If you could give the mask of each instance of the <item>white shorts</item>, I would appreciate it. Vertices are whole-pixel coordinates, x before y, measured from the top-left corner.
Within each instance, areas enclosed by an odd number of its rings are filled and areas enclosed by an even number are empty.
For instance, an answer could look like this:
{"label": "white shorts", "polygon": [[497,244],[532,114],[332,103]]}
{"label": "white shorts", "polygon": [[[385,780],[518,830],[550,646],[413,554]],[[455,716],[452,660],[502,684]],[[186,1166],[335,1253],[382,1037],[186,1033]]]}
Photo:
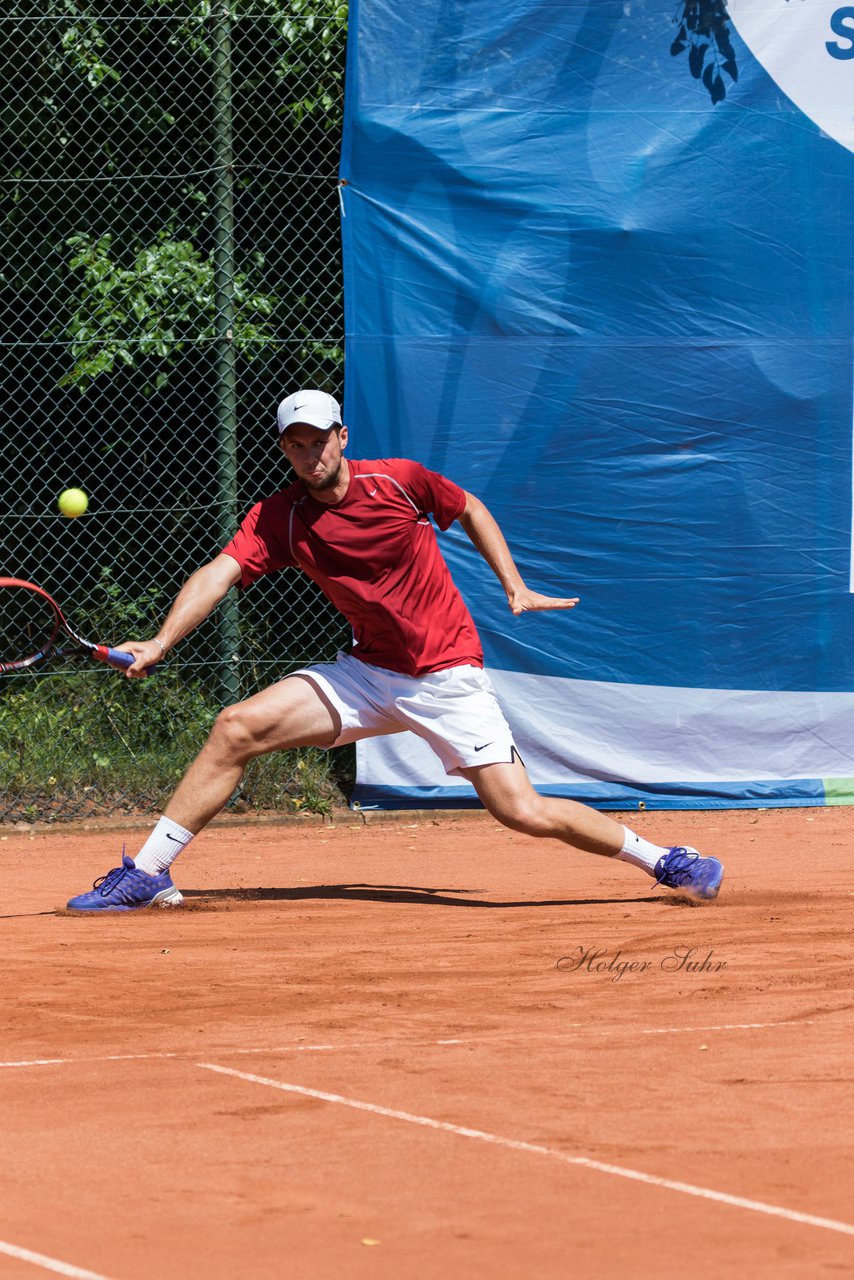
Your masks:
{"label": "white shorts", "polygon": [[341,730],[334,747],[362,739],[410,730],[430,744],[450,776],[463,769],[494,763],[512,762],[517,753],[510,728],[500,707],[491,681],[481,668],[466,664],[415,678],[368,664],[348,654],[340,653],[334,664],[313,665],[291,674],[309,678],[321,690],[340,716]]}

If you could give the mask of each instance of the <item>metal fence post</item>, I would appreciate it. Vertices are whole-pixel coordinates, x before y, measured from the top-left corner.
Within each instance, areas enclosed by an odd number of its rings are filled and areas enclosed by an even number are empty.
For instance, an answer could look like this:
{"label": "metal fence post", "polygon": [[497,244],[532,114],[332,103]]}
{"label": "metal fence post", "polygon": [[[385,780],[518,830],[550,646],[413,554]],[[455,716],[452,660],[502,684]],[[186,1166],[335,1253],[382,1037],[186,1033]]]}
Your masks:
{"label": "metal fence post", "polygon": [[[214,108],[214,161],[216,172],[214,196],[214,269],[216,355],[216,391],[218,500],[217,507],[220,544],[226,542],[231,535],[237,499],[237,422],[234,329],[234,227],[231,15],[227,1],[217,5],[214,32],[215,45]],[[240,700],[239,655],[239,612],[236,592],[232,589],[220,605],[219,624],[220,682],[222,703],[228,705]]]}

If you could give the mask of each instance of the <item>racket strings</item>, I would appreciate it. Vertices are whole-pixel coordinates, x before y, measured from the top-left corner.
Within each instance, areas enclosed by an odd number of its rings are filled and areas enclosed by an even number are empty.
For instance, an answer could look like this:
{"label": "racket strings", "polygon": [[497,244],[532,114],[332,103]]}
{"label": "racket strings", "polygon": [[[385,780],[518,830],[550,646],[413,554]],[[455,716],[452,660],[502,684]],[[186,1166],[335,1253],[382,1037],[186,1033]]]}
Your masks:
{"label": "racket strings", "polygon": [[59,619],[48,601],[35,591],[20,586],[2,586],[0,590],[0,666],[14,665],[36,657],[48,649],[52,648],[59,629]]}

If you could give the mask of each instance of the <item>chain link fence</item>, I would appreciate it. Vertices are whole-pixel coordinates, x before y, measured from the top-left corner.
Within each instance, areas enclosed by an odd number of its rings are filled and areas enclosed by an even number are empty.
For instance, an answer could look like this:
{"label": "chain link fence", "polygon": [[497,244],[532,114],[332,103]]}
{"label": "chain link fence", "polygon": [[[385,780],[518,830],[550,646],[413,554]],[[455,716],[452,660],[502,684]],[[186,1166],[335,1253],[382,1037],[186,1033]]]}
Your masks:
{"label": "chain link fence", "polygon": [[[5,158],[2,180],[3,431],[0,574],[30,579],[54,594],[82,633],[110,643],[152,635],[186,575],[217,553],[251,504],[287,483],[287,469],[276,444],[275,405],[298,385],[316,385],[341,396],[343,323],[337,175],[343,96],[346,4],[322,0],[7,0],[0,15],[0,53],[7,83],[0,110]],[[110,669],[78,659],[0,678],[0,822],[48,820],[128,812],[161,804],[203,741],[217,710],[309,661],[330,657],[347,637],[346,626],[306,578],[285,571],[228,600],[148,681],[126,682]],[[335,792],[335,765],[309,750],[253,763],[233,804],[258,808],[324,807]],[[87,515],[68,521],[57,512],[57,495],[73,485],[91,496]]]}

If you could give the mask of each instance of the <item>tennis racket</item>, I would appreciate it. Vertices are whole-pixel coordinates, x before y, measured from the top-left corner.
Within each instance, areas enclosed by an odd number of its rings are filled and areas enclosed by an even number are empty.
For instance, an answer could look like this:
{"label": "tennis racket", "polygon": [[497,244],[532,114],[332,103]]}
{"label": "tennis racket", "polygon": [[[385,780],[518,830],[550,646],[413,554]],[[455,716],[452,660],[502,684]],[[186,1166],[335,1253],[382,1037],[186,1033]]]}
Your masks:
{"label": "tennis racket", "polygon": [[126,669],[136,660],[132,654],[85,640],[70,625],[58,603],[42,588],[21,579],[0,577],[0,673],[28,668],[52,656],[58,656],[68,651],[65,640],[70,641],[74,649],[117,668]]}

